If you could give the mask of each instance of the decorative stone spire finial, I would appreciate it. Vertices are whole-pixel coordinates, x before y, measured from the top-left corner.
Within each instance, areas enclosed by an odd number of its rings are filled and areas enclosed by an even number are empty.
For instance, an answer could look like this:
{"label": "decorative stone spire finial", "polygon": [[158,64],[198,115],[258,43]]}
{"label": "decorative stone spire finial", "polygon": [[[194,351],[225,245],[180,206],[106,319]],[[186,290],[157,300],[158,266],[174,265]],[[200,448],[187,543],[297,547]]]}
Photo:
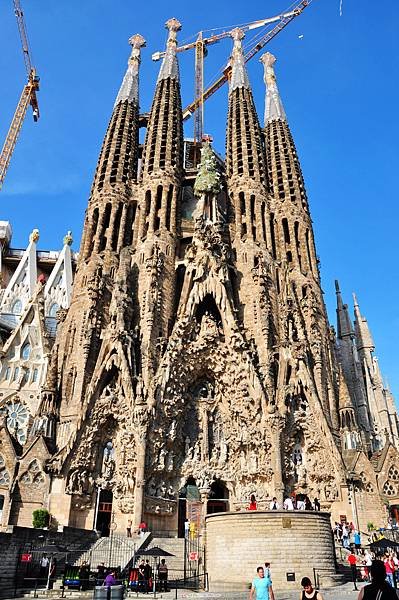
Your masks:
{"label": "decorative stone spire finial", "polygon": [[171,18],[166,22],[165,26],[169,31],[166,51],[160,70],[158,78],[158,82],[164,79],[170,78],[173,79],[179,79],[179,71],[176,57],[177,39],[177,33],[182,27],[180,22],[175,18]]}
{"label": "decorative stone spire finial", "polygon": [[73,242],[72,233],[71,231],[68,231],[66,235],[64,236],[63,241],[64,245],[66,245],[71,246]]}
{"label": "decorative stone spire finial", "polygon": [[249,89],[250,86],[248,77],[245,66],[245,61],[242,46],[242,40],[246,34],[239,28],[236,28],[231,31],[231,36],[234,40],[234,44],[231,58],[232,62],[232,70],[230,88],[230,92],[237,88],[244,88]]}
{"label": "decorative stone spire finial", "polygon": [[129,40],[129,44],[133,47],[128,62],[128,67],[126,72],[120,89],[114,105],[117,106],[120,102],[129,101],[138,103],[138,89],[139,67],[141,60],[141,48],[146,45],[145,39],[139,34],[134,34]]}
{"label": "decorative stone spire finial", "polygon": [[29,237],[29,240],[32,244],[32,242],[36,243],[39,239],[39,230],[37,229],[33,229]]}
{"label": "decorative stone spire finial", "polygon": [[282,102],[278,90],[274,69],[274,64],[276,61],[276,57],[267,51],[259,60],[264,64],[264,81],[266,85],[265,116],[264,115],[265,127],[268,122],[279,119],[286,120],[286,116]]}

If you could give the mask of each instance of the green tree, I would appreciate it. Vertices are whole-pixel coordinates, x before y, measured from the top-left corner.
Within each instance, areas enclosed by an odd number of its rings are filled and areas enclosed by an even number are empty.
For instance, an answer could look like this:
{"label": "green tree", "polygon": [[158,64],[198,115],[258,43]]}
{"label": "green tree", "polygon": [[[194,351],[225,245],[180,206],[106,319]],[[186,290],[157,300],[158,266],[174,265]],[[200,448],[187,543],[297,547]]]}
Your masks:
{"label": "green tree", "polygon": [[49,519],[50,515],[47,509],[38,509],[33,511],[32,517],[32,523],[34,528],[42,528],[47,527],[49,523]]}

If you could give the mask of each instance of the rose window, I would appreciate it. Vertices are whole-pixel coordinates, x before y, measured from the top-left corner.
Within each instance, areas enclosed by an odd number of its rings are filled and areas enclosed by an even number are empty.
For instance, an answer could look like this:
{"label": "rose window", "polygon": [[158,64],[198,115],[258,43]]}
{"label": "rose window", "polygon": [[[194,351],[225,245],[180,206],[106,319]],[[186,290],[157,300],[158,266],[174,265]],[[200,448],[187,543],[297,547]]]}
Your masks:
{"label": "rose window", "polygon": [[19,402],[11,402],[6,406],[7,410],[7,424],[8,428],[12,434],[15,434],[19,442],[23,445],[26,441],[26,431],[28,423],[29,417],[29,413],[27,407],[23,404]]}

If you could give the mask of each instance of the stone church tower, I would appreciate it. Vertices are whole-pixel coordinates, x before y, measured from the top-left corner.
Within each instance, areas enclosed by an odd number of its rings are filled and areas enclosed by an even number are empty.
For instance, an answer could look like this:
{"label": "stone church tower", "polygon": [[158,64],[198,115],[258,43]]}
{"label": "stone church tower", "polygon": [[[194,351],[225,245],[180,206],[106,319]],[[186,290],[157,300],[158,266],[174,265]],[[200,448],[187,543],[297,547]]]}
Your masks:
{"label": "stone church tower", "polygon": [[[62,313],[31,436],[44,440],[51,455],[46,462],[50,478],[45,504],[60,523],[108,532],[112,519],[122,531],[130,518],[136,526],[143,518],[153,531],[178,532],[194,503],[202,513],[246,509],[251,494],[255,494],[260,508],[267,508],[270,499],[294,492],[320,498],[323,507],[352,521],[353,493],[373,512],[361,518],[384,519],[382,488],[398,456],[397,417],[372,355],[373,343],[358,312],[355,332],[338,295],[338,340],[328,322],[322,291],[308,202],[299,160],[276,83],[273,55],[262,55],[266,88],[264,128],[259,122],[242,52],[242,30],[233,30],[232,70],[229,88],[225,162],[204,142],[198,169],[188,163],[188,144],[184,141],[177,50],[178,20],[169,19],[167,46],[148,119],[139,114],[139,65],[144,39],[138,34],[129,39],[132,52],[104,140],[91,190],[70,307]],[[147,127],[143,148],[139,144],[139,126]],[[366,365],[371,384],[364,381],[362,364]],[[378,467],[368,459],[378,449]],[[386,439],[381,440],[389,424],[395,423]],[[376,421],[381,444],[376,445]],[[360,346],[353,351],[357,333]]]}

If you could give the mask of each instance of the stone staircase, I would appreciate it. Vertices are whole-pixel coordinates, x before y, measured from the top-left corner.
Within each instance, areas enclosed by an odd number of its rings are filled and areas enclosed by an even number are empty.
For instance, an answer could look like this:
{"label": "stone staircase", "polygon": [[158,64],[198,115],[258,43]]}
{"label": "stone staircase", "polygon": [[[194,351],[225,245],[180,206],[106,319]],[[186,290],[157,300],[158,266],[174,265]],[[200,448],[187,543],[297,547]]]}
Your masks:
{"label": "stone staircase", "polygon": [[73,564],[79,565],[86,561],[90,566],[93,572],[99,564],[103,563],[107,566],[124,569],[127,566],[137,552],[148,544],[151,534],[147,533],[143,536],[134,536],[128,539],[125,535],[114,533],[113,536],[100,538],[89,550],[83,553]]}
{"label": "stone staircase", "polygon": [[169,580],[182,579],[184,575],[184,538],[174,538],[154,537],[148,547],[149,548],[157,546],[175,556],[165,557],[166,564],[168,568],[168,576]]}

